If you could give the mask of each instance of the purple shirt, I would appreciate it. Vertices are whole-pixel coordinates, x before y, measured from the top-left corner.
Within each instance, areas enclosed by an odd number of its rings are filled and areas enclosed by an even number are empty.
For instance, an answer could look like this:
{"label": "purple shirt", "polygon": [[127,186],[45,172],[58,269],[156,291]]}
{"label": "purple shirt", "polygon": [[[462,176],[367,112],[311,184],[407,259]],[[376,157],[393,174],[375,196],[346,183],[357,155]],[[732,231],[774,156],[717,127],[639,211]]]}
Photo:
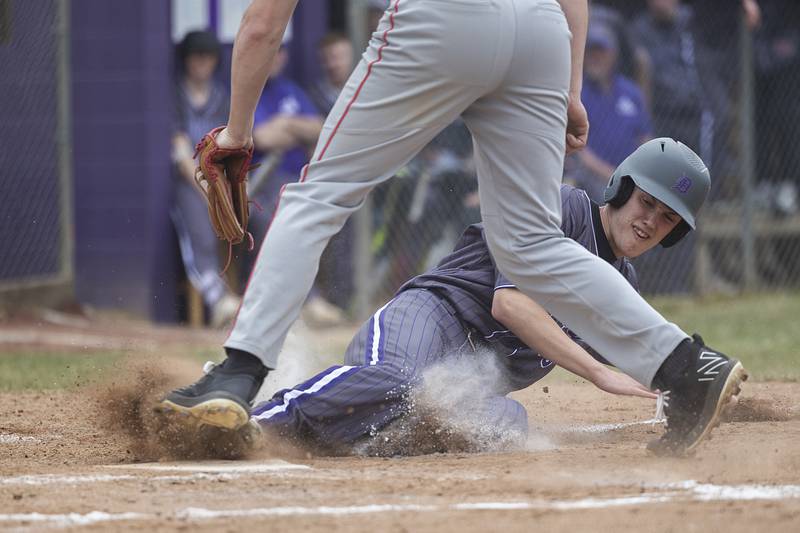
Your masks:
{"label": "purple shirt", "polygon": [[[319,112],[306,94],[297,84],[282,75],[268,80],[257,106],[254,117],[254,122],[256,126],[271,119],[280,114],[286,115],[310,117],[319,117]],[[300,146],[286,151],[272,179],[267,184],[265,189],[269,191],[271,196],[276,196],[281,186],[286,183],[298,180],[302,169],[308,160],[308,154],[305,146]],[[257,152],[253,161],[260,161],[266,154],[262,152]]]}
{"label": "purple shirt", "polygon": [[616,75],[608,92],[606,92],[596,83],[585,77],[582,93],[582,100],[586,109],[591,127],[587,146],[599,157],[612,166],[616,166],[639,146],[643,138],[651,135],[650,119],[645,107],[641,91],[633,81],[621,75]]}

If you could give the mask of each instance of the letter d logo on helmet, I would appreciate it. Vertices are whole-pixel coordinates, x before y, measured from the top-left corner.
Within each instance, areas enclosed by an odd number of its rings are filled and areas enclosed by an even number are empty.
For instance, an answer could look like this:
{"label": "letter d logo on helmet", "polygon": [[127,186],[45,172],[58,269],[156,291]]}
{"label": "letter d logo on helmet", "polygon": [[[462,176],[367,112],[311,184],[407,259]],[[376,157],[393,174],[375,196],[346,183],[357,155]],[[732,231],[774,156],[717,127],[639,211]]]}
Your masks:
{"label": "letter d logo on helmet", "polygon": [[696,226],[696,217],[707,197],[711,183],[708,169],[699,156],[684,144],[671,138],[664,137],[651,140],[640,146],[617,167],[604,192],[604,200],[613,207],[622,207],[632,193],[634,185],[661,201],[671,209],[681,216],[682,220],[660,243],[663,247],[669,247],[675,244]]}

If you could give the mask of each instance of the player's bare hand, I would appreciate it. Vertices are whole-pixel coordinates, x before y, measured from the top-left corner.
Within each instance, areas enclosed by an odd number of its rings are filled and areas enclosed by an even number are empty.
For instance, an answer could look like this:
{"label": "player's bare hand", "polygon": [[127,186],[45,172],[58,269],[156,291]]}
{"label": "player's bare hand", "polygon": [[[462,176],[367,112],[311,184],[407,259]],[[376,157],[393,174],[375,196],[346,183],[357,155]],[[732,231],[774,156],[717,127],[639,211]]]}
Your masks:
{"label": "player's bare hand", "polygon": [[627,375],[613,370],[607,367],[602,367],[592,381],[600,389],[613,394],[643,397],[643,398],[656,399],[658,395]]}
{"label": "player's bare hand", "polygon": [[571,97],[569,101],[567,112],[566,147],[566,154],[585,148],[587,142],[589,130],[589,125],[588,116],[585,108],[579,97]]}
{"label": "player's bare hand", "polygon": [[221,148],[231,149],[242,148],[252,146],[253,142],[252,135],[240,136],[236,136],[232,135],[227,127],[217,135],[216,140],[217,145]]}
{"label": "player's bare hand", "polygon": [[742,5],[745,15],[745,19],[748,29],[753,30],[760,26],[761,22],[761,11],[757,0],[742,0]]}

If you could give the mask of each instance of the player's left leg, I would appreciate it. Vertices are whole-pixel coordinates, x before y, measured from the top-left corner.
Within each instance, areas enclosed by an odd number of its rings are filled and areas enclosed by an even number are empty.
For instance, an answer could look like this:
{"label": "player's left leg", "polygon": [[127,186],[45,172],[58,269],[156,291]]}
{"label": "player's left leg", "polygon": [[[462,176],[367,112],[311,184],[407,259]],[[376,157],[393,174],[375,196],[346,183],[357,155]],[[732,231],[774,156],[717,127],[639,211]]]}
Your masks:
{"label": "player's left leg", "polygon": [[573,241],[564,237],[561,228],[560,183],[563,169],[569,81],[569,30],[557,2],[550,0],[519,4],[514,56],[502,87],[471,105],[463,117],[474,134],[482,216],[488,245],[499,269],[523,292],[533,298],[618,368],[645,385],[674,391],[667,415],[673,434],[674,450],[692,450],[719,421],[722,409],[737,392],[746,374],[740,362],[705,346],[700,340],[693,341],[676,325],[669,322],[648,304],[614,268]]}
{"label": "player's left leg", "polygon": [[528,418],[526,409],[517,401],[506,396],[489,396],[478,400],[473,406],[465,406],[465,410],[473,421],[468,427],[471,431],[470,437],[476,446],[476,451],[497,451],[517,449],[523,445],[528,435]]}
{"label": "player's left leg", "polygon": [[403,292],[379,310],[362,327],[347,349],[344,365],[334,366],[297,386],[277,392],[270,400],[255,407],[251,417],[270,433],[309,441],[329,447],[339,448],[378,431],[388,423],[406,412],[409,395],[418,383],[423,369],[446,354],[466,338],[465,332],[445,302],[432,292],[420,289]]}

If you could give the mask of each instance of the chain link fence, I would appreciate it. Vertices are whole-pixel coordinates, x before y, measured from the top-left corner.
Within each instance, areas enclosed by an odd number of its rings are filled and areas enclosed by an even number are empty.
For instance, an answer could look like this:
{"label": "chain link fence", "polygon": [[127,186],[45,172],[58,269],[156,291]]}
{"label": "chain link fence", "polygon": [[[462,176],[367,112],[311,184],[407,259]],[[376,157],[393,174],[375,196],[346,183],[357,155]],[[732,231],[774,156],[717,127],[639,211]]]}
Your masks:
{"label": "chain link fence", "polygon": [[[635,260],[644,294],[693,294],[796,287],[800,282],[800,152],[793,145],[800,132],[800,102],[794,93],[800,85],[800,3],[780,0],[761,0],[757,14],[737,9],[738,1],[724,16],[710,16],[720,9],[713,1],[653,0],[646,2],[592,2],[586,61],[584,99],[593,125],[589,151],[601,161],[588,161],[584,156],[571,156],[566,160],[564,181],[586,188],[592,198],[602,204],[602,190],[614,167],[641,143],[652,137],[671,136],[692,147],[708,165],[712,178],[712,192],[698,220],[698,229],[671,249],[656,248]],[[451,248],[466,225],[480,220],[470,134],[461,122],[451,125],[400,173],[373,193],[356,226],[362,233],[355,260],[370,283],[354,283],[359,316],[391,295],[405,280],[438,262]],[[363,2],[352,0],[352,9],[363,9]]]}
{"label": "chain link fence", "polygon": [[67,14],[68,3],[64,1],[17,2],[2,0],[0,4],[0,62],[3,66],[3,74],[0,80],[0,114],[3,118],[3,140],[0,156],[0,237],[4,250],[0,264],[0,296],[18,290],[68,283],[71,277],[71,187],[69,165],[69,116]]}

